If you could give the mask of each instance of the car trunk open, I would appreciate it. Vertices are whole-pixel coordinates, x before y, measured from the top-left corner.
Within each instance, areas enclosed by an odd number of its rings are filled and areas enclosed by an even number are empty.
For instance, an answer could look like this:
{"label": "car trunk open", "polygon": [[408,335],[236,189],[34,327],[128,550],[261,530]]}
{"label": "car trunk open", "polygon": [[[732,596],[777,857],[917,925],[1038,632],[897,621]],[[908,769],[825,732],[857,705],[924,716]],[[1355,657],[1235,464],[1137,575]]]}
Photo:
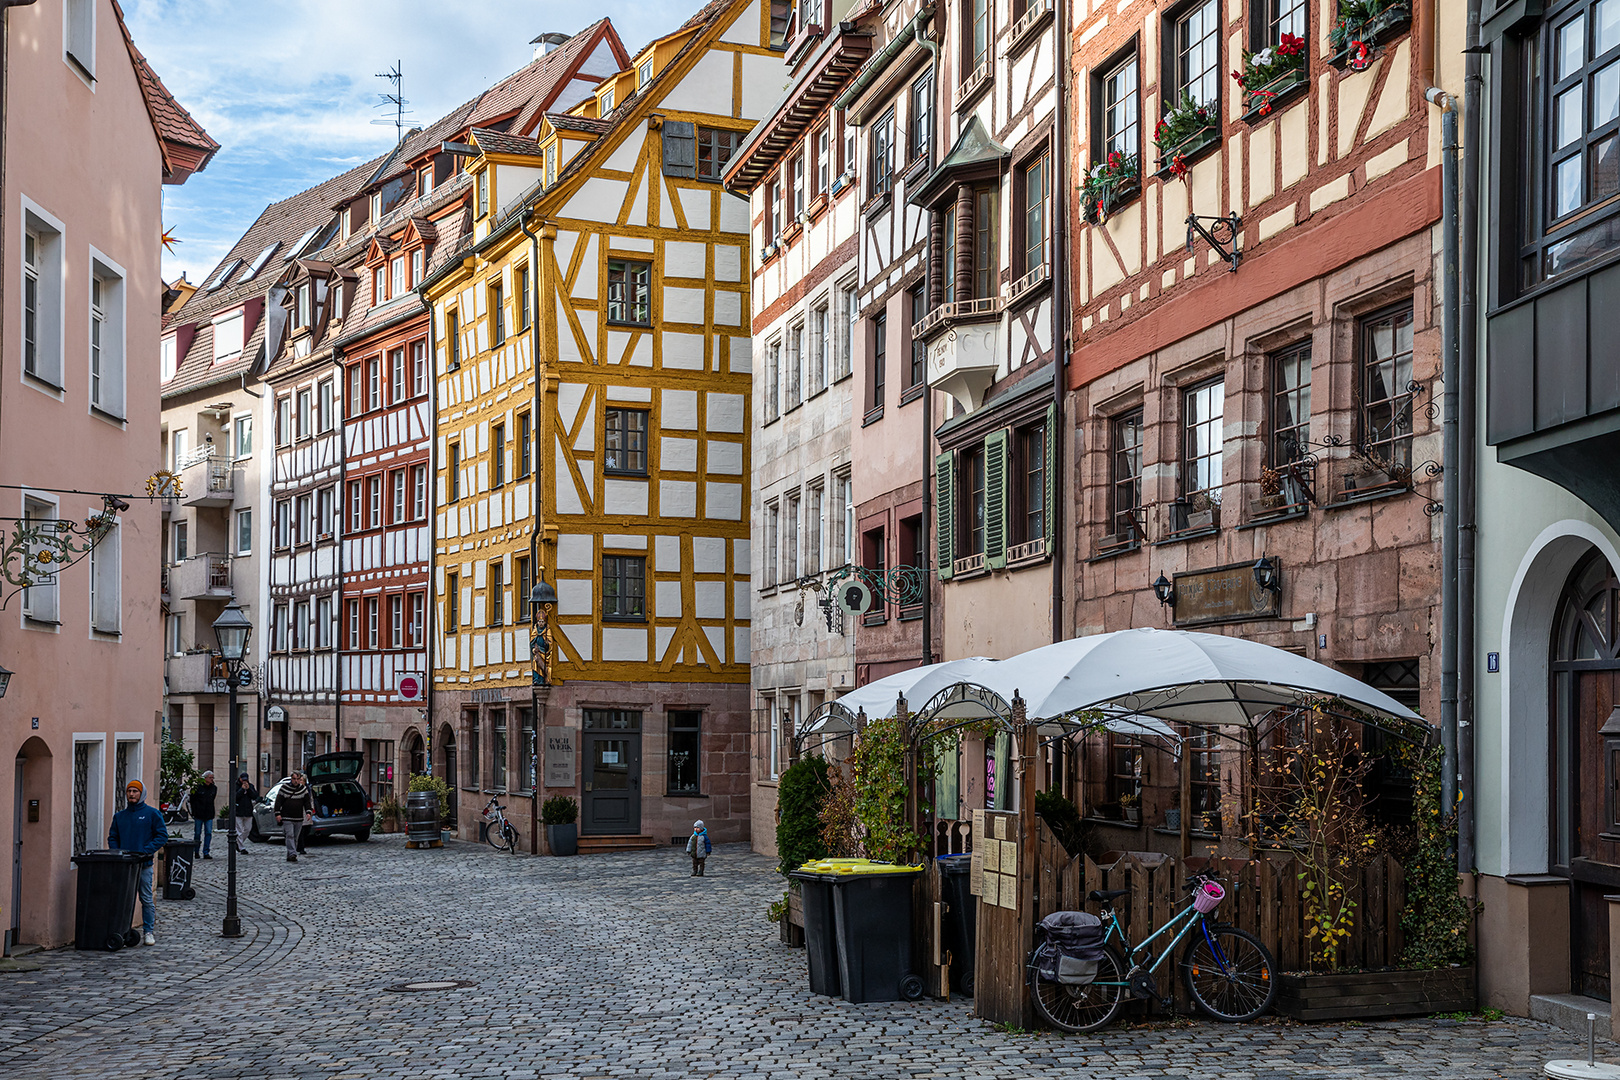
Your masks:
{"label": "car trunk open", "polygon": [[355,780],[360,773],[363,763],[363,755],[357,751],[342,751],[318,756],[310,761],[306,771],[308,777],[312,784],[338,780]]}
{"label": "car trunk open", "polygon": [[351,816],[365,813],[367,809],[365,796],[359,787],[350,780],[324,784],[315,784],[313,788],[317,816],[323,818]]}

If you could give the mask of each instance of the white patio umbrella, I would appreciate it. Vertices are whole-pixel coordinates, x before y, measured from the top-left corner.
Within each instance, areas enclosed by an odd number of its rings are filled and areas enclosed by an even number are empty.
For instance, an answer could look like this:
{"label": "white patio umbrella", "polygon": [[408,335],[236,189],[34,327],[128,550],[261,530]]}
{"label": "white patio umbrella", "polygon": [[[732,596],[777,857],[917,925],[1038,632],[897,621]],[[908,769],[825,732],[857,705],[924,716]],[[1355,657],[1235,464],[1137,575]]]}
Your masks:
{"label": "white patio umbrella", "polygon": [[822,705],[813,713],[801,734],[806,736],[819,734],[830,735],[853,731],[856,713],[864,710],[867,720],[886,719],[894,717],[898,698],[904,696],[910,709],[916,711],[940,690],[958,683],[979,684],[997,661],[982,657],[973,657],[912,668],[883,677]]}

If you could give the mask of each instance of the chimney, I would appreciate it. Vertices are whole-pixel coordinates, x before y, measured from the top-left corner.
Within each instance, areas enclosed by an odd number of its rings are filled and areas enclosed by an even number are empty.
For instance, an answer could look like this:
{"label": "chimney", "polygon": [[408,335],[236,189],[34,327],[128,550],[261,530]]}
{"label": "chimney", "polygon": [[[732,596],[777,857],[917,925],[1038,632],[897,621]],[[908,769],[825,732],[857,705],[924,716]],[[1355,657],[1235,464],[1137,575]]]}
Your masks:
{"label": "chimney", "polygon": [[570,39],[570,35],[556,32],[542,34],[531,40],[531,44],[535,46],[533,58],[537,60],[564,44]]}

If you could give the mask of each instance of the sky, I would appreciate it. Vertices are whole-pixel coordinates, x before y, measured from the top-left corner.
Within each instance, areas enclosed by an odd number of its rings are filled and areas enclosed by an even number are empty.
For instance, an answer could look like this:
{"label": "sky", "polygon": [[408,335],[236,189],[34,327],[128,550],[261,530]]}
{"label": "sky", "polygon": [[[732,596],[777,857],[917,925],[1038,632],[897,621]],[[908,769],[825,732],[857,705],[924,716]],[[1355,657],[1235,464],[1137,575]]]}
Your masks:
{"label": "sky", "polygon": [[375,75],[401,66],[408,127],[430,122],[532,60],[531,39],[546,32],[574,33],[604,15],[610,17],[631,55],[652,38],[670,32],[703,5],[701,0],[122,0],[132,35],[167,87],[222,146],[205,170],[179,186],[164,186],[164,226],[180,240],[162,260],[165,281],[184,273],[199,284],[267,205],[313,186],[386,150],[396,140],[392,109],[375,108],[391,85]]}

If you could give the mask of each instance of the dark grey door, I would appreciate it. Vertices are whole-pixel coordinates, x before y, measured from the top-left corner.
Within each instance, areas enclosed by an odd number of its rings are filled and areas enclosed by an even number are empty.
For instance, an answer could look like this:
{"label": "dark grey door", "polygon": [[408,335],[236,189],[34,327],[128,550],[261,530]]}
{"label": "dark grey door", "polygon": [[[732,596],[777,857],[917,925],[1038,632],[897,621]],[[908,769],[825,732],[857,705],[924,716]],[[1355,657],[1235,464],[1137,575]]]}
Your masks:
{"label": "dark grey door", "polygon": [[16,944],[20,933],[21,871],[22,826],[26,804],[24,796],[25,760],[21,755],[15,759],[14,776],[14,825],[12,887],[10,902],[11,919],[6,929],[8,946]]}
{"label": "dark grey door", "polygon": [[583,818],[581,831],[585,834],[638,834],[640,825],[640,733],[627,731],[586,731]]}

